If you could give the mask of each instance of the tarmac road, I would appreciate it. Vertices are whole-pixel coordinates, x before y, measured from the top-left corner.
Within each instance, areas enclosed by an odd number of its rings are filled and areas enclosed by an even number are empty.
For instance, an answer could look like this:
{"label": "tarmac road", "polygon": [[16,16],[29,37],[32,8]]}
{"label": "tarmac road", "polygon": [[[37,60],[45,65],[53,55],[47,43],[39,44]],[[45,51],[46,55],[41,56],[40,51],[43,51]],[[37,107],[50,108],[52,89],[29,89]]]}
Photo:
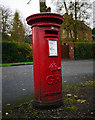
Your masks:
{"label": "tarmac road", "polygon": [[[31,96],[32,96],[34,92],[33,75],[33,65],[24,65],[20,66],[4,67],[2,69],[2,93],[3,107],[7,105],[9,105],[16,101],[21,99],[26,100],[28,96],[29,97],[31,98]],[[77,83],[79,81],[84,79],[93,77],[93,61],[89,60],[91,61],[85,60],[81,60],[79,61],[62,61],[62,78],[63,86],[70,83]]]}

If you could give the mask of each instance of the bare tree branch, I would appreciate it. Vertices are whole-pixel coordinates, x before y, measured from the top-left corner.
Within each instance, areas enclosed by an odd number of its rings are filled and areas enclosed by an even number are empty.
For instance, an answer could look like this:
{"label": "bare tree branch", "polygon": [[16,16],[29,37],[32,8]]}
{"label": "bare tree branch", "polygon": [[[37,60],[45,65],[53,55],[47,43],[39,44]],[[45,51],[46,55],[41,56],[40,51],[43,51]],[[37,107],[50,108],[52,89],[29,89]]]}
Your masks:
{"label": "bare tree branch", "polygon": [[65,0],[64,1],[64,5],[67,15],[68,13],[68,11],[67,6]]}
{"label": "bare tree branch", "polygon": [[31,0],[30,0],[26,3],[29,4],[30,4]]}

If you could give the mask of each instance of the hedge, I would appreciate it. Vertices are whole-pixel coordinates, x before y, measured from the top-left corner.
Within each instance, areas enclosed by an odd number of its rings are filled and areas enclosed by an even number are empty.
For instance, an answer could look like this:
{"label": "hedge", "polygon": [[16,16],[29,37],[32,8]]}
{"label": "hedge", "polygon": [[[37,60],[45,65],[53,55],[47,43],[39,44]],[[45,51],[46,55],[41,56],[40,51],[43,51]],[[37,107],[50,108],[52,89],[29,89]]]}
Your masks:
{"label": "hedge", "polygon": [[[30,44],[26,43],[10,42],[2,42],[2,63],[7,63],[22,62],[29,62],[33,61],[32,52],[32,46]],[[74,45],[74,57],[76,60],[87,59],[95,59],[95,43],[91,42],[93,43],[81,42],[75,42]]]}
{"label": "hedge", "polygon": [[74,45],[74,58],[78,60],[78,59],[82,60],[80,59],[95,59],[95,43],[91,42],[92,43],[88,42],[75,42]]}
{"label": "hedge", "polygon": [[2,63],[6,63],[21,62],[28,62],[33,61],[32,52],[32,46],[29,44],[25,43],[11,42],[2,42]]}

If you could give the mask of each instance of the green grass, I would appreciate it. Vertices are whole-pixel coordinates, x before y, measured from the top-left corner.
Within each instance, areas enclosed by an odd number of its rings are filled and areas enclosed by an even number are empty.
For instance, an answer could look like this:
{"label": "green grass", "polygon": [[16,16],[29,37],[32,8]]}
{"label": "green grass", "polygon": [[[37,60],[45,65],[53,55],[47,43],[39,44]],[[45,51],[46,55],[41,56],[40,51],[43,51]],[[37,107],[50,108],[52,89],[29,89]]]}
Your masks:
{"label": "green grass", "polygon": [[75,111],[79,110],[78,109],[78,107],[76,106],[73,106],[69,107],[65,107],[64,110]]}
{"label": "green grass", "polygon": [[14,107],[18,107],[16,108],[21,107],[28,105],[28,104],[33,102],[35,100],[32,99],[27,102],[22,103]]}
{"label": "green grass", "polygon": [[0,67],[4,67],[15,66],[22,65],[26,65],[33,64],[33,62],[21,62],[17,63],[12,63],[0,64]]}
{"label": "green grass", "polygon": [[72,98],[67,98],[64,100],[64,104],[72,104],[76,102],[76,100]]}
{"label": "green grass", "polygon": [[38,112],[37,113],[35,110],[34,115],[37,116]]}
{"label": "green grass", "polygon": [[73,89],[73,86],[71,85],[66,85],[66,87],[65,85],[63,89],[68,90],[69,89]]}

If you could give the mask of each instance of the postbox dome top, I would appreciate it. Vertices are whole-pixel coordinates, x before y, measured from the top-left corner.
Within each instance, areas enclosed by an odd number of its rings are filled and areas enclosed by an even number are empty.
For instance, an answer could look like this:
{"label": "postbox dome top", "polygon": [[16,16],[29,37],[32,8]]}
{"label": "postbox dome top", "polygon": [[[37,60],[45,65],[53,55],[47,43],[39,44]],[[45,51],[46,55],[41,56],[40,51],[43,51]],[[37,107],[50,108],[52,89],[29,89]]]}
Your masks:
{"label": "postbox dome top", "polygon": [[36,14],[30,15],[30,16],[26,18],[26,20],[29,25],[37,24],[38,23],[43,23],[41,24],[46,23],[51,23],[62,24],[63,20],[63,16],[59,14],[53,13],[38,13]]}

